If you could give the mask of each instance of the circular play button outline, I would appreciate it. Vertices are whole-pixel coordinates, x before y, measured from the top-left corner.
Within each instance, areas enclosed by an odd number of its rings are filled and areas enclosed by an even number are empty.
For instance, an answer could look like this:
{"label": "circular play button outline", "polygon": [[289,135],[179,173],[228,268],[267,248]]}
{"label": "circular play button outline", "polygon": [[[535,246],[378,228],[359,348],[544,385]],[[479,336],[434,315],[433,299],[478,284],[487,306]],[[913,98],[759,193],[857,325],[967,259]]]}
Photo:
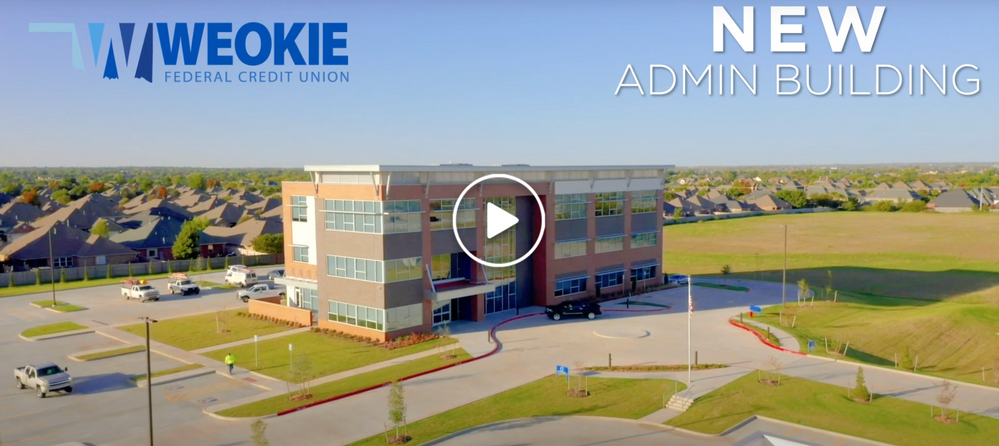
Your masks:
{"label": "circular play button outline", "polygon": [[[499,173],[483,175],[471,183],[461,192],[457,199],[453,210],[452,223],[452,229],[456,239],[463,252],[479,264],[490,267],[499,268],[513,266],[521,262],[531,256],[540,244],[545,232],[546,224],[546,216],[544,208],[539,196],[534,189],[529,186],[525,181],[511,175]],[[471,253],[463,243],[459,234],[457,224],[461,201],[472,187],[486,180],[498,178],[511,180],[523,186],[530,192],[537,202],[541,215],[541,226],[539,234],[534,244],[529,251],[522,256],[512,261],[504,263],[493,263],[479,258]]]}

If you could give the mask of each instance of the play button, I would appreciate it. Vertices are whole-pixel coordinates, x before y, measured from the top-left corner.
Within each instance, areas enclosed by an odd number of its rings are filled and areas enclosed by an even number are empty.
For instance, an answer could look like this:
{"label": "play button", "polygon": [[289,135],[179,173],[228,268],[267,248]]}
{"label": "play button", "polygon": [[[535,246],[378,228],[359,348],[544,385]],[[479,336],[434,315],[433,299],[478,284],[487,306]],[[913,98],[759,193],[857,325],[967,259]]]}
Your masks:
{"label": "play button", "polygon": [[486,237],[490,239],[517,224],[520,219],[492,203],[487,203],[486,210]]}
{"label": "play button", "polygon": [[[513,266],[525,260],[533,254],[540,244],[545,233],[546,223],[545,208],[538,194],[524,181],[514,176],[501,173],[484,175],[471,183],[461,192],[455,203],[460,203],[473,187],[485,181],[505,180],[520,184],[529,192],[538,206],[540,227],[535,238],[534,243],[528,251],[513,261],[500,263],[486,261],[473,254],[464,243],[459,233],[458,223],[460,206],[455,204],[452,217],[452,229],[457,242],[464,253],[474,261],[486,267],[501,268]],[[519,219],[500,207],[486,201],[484,220],[486,224],[486,240],[491,239],[519,223]]]}

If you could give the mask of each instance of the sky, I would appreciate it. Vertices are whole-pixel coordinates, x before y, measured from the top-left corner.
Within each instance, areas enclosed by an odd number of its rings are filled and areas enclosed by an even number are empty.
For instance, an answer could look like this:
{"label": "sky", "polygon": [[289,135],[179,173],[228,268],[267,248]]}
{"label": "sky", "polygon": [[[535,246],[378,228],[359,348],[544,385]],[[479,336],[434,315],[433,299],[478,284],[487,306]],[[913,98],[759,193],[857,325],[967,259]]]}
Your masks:
{"label": "sky", "polygon": [[[318,1],[90,1],[0,0],[0,166],[128,166],[301,167],[307,164],[425,164],[444,163],[562,165],[638,164],[707,165],[853,164],[907,162],[991,162],[999,160],[999,102],[994,87],[999,76],[999,41],[992,33],[999,2],[981,0],[772,2],[702,1]],[[347,22],[346,48],[334,51],[349,56],[349,65],[329,68],[349,75],[348,83],[164,83],[165,70],[157,39],[152,83],[131,78],[145,27],[148,22],[232,22],[235,29],[246,22]],[[942,63],[948,65],[946,97],[929,83],[925,96],[907,94],[907,86],[894,96],[854,96],[832,93],[825,96],[776,96],[775,65],[788,64],[816,69],[813,88],[824,89],[827,65],[855,64],[857,91],[872,91],[876,64],[927,66],[939,81]],[[830,51],[817,6],[828,5],[838,26],[848,5],[857,6],[866,26],[876,5],[887,7],[872,53],[862,53],[852,33],[842,54]],[[649,95],[649,64],[668,65],[680,75],[685,64],[698,76],[708,65],[724,65],[726,95],[689,84],[687,94]],[[726,32],[725,53],[712,52],[712,6],[723,6],[741,24],[743,4],[755,6],[755,52],[745,53]],[[804,34],[785,36],[784,40],[806,42],[806,53],[770,53],[770,6],[806,5],[805,17],[785,17],[784,22],[803,24]],[[115,48],[121,80],[102,79],[107,44],[120,45],[117,22],[137,23],[128,66]],[[28,32],[32,23],[75,23],[85,70],[72,67],[69,34]],[[756,63],[759,78],[755,97],[739,82],[734,96],[729,95],[729,65],[734,65],[749,78]],[[207,66],[204,41],[197,68],[178,66],[177,70],[230,72],[270,70],[273,66]],[[958,95],[950,81],[954,69],[961,64],[975,64],[979,71],[963,70],[958,78],[960,89],[974,89],[963,78],[980,78],[981,91],[973,96]],[[107,23],[96,65],[87,23]],[[633,66],[646,94],[629,87],[615,92],[628,64]],[[668,87],[669,75],[657,72],[657,91]],[[885,71],[885,90],[894,87],[895,75]],[[328,68],[285,66],[280,70],[302,71]]]}

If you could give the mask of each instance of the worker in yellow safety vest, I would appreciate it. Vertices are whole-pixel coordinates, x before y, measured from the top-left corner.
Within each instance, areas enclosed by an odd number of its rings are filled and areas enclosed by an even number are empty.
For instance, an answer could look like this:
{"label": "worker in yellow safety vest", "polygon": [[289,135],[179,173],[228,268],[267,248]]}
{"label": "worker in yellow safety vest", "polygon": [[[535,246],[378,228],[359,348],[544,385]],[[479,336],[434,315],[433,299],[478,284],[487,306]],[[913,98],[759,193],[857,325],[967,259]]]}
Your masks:
{"label": "worker in yellow safety vest", "polygon": [[228,353],[224,359],[225,364],[228,366],[230,376],[232,373],[235,362],[235,358],[233,354],[232,353]]}

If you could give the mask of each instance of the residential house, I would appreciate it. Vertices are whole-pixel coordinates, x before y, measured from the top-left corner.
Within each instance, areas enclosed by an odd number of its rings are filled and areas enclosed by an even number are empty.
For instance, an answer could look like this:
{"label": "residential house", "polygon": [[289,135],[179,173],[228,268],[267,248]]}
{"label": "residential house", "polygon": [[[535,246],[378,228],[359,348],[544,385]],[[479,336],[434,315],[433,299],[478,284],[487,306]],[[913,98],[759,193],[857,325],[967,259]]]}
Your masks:
{"label": "residential house", "polygon": [[200,215],[201,218],[207,218],[212,226],[232,227],[237,225],[246,213],[245,209],[230,203],[223,202],[223,204]]}
{"label": "residential house", "polygon": [[866,203],[873,203],[881,201],[891,201],[897,204],[903,204],[911,201],[920,199],[919,195],[908,189],[876,189],[863,198]]}
{"label": "residential house", "polygon": [[893,187],[884,182],[881,182],[875,186],[874,190],[889,190]]}
{"label": "residential house", "polygon": [[748,201],[748,204],[752,205],[762,211],[767,211],[788,210],[793,209],[791,205],[783,200],[770,193],[768,193]]}
{"label": "residential house", "polygon": [[136,253],[130,248],[79,229],[64,221],[54,221],[50,225],[40,227],[10,243],[0,249],[0,263],[17,270],[29,270],[33,268],[45,267],[63,268],[126,263],[136,260]]}
{"label": "residential house", "polygon": [[13,196],[5,193],[0,193],[0,206],[6,205],[8,203],[15,200],[16,197]]}
{"label": "residential house", "polygon": [[892,185],[892,189],[897,189],[908,190],[912,191],[913,190],[909,185],[902,181],[898,181]]}
{"label": "residential house", "polygon": [[0,208],[0,231],[8,231],[16,226],[19,222],[33,222],[45,216],[45,213],[39,208],[33,205],[18,201],[12,201],[1,207]]}
{"label": "residential house", "polygon": [[978,208],[980,203],[979,199],[973,196],[966,191],[961,189],[957,189],[943,192],[928,204],[927,208],[943,213],[948,213],[969,212]]}
{"label": "residential house", "polygon": [[213,196],[205,200],[197,203],[191,206],[187,207],[187,211],[195,215],[200,215],[205,213],[217,207],[226,202],[226,201]]}
{"label": "residential house", "polygon": [[148,212],[149,215],[169,218],[186,221],[194,218],[194,214],[183,208],[173,203],[166,199],[152,199],[142,204],[125,210],[124,213],[127,215],[137,215]]}
{"label": "residential house", "polygon": [[205,229],[203,241],[209,242],[213,245],[223,244],[227,247],[223,252],[237,252],[242,255],[257,255],[264,254],[253,249],[252,243],[254,239],[263,234],[283,234],[283,223],[275,219],[261,220],[252,219],[243,222],[233,227],[212,226]]}
{"label": "residential house", "polygon": [[[173,260],[172,249],[178,235],[185,220],[153,215],[144,212],[144,220],[139,221],[137,227],[128,229],[109,237],[113,241],[121,244],[139,252],[140,258],[144,260]],[[135,220],[122,220],[118,222],[125,228],[135,225]]]}

